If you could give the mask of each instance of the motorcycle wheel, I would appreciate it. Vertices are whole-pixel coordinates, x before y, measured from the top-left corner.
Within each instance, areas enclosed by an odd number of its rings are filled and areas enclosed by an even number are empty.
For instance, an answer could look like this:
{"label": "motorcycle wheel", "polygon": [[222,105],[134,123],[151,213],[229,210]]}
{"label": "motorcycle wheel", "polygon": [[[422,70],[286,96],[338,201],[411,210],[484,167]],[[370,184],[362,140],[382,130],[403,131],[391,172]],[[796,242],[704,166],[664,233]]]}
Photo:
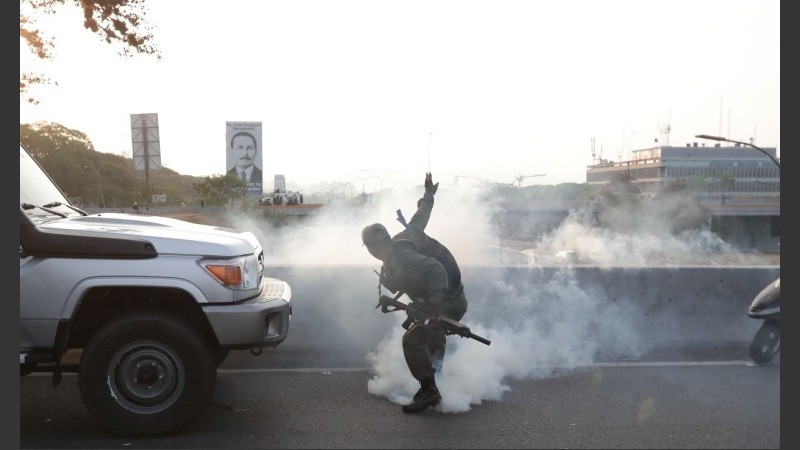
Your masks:
{"label": "motorcycle wheel", "polygon": [[762,364],[769,363],[780,350],[780,326],[777,320],[767,319],[758,330],[751,341],[749,353],[754,362],[758,364]]}

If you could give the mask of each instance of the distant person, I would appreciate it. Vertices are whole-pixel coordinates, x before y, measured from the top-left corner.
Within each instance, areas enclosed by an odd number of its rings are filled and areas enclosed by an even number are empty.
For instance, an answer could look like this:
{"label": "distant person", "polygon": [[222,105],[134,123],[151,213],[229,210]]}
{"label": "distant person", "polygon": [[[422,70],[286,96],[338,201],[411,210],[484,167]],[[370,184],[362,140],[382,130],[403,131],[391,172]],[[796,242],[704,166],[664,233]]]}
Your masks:
{"label": "distant person", "polygon": [[140,211],[139,210],[138,202],[134,202],[133,209],[133,210],[137,215]]}
{"label": "distant person", "polygon": [[260,193],[262,182],[262,170],[255,165],[256,157],[258,153],[258,146],[255,136],[249,132],[239,131],[233,135],[230,141],[230,153],[235,161],[235,165],[229,169],[227,173],[234,175],[244,180],[248,183],[248,192],[257,188]]}

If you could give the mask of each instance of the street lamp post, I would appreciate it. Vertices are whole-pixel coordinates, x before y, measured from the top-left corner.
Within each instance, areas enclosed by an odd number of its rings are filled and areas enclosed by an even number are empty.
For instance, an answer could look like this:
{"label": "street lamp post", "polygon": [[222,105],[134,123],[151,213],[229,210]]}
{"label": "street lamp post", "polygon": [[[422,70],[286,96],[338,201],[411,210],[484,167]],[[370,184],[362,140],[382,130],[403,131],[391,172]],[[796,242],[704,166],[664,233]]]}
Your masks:
{"label": "street lamp post", "polygon": [[[519,174],[516,178],[515,176],[515,180],[518,184],[518,188],[521,188],[521,184],[523,179],[527,178],[532,177],[546,176],[547,174],[524,175]],[[511,184],[513,185],[513,181]]]}
{"label": "street lamp post", "polygon": [[[104,209],[105,209],[105,205],[103,193],[102,189],[102,185],[101,176],[99,170],[95,167],[93,165],[92,169],[96,172],[98,179],[99,192],[101,197],[101,202]],[[88,166],[84,166],[85,170],[86,169],[90,168]]]}
{"label": "street lamp post", "polygon": [[[759,151],[771,159],[775,163],[778,168],[780,176],[780,163],[771,155],[767,152],[761,148],[751,143],[729,139],[724,137],[703,134],[699,134],[694,137],[701,139],[707,139],[717,141],[735,143],[741,144],[755,149]],[[725,193],[723,189],[721,203],[725,205]]]}
{"label": "street lamp post", "polygon": [[348,177],[354,178],[360,181],[362,185],[362,195],[366,194],[365,193],[365,187],[366,179],[362,177],[355,175],[350,174]]}
{"label": "street lamp post", "polygon": [[633,131],[629,137],[628,141],[627,160],[630,161],[630,157],[631,147],[633,136],[638,132],[634,131]]}
{"label": "street lamp post", "polygon": [[459,182],[459,179],[464,178],[469,178],[477,180],[481,180],[486,181],[485,179],[473,176],[458,175],[454,175],[454,179],[452,183],[453,186],[457,186]]}
{"label": "street lamp post", "polygon": [[380,187],[379,191],[383,191],[383,182],[386,176],[391,173],[399,172],[398,170],[394,170],[386,172],[382,175],[381,175],[377,172],[370,170],[362,169],[363,172],[368,172],[372,173],[379,178]]}
{"label": "street lamp post", "polygon": [[771,155],[767,152],[761,148],[751,143],[729,139],[724,137],[703,134],[699,134],[694,137],[701,139],[706,139],[725,142],[736,143],[751,147],[759,151],[771,159],[777,166],[780,171],[780,163]]}
{"label": "street lamp post", "polygon": [[427,152],[428,160],[428,172],[431,172],[430,153],[430,141],[432,136],[432,132],[430,132],[428,138]]}
{"label": "street lamp post", "polygon": [[[354,180],[350,180],[342,178],[339,178],[340,182],[341,182],[348,187],[349,187],[349,197],[353,197],[353,186]],[[343,186],[343,196],[347,195],[346,194],[345,188]]]}

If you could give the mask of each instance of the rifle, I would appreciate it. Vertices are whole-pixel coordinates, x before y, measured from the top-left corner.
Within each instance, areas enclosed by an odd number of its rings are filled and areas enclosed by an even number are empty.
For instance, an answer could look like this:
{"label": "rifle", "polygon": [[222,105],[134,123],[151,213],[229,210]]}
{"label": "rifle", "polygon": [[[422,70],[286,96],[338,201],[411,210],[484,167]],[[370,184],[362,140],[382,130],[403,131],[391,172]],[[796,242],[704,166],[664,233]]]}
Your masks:
{"label": "rifle", "polygon": [[380,296],[376,309],[380,306],[383,313],[405,310],[410,314],[408,318],[403,324],[403,328],[408,329],[411,325],[414,322],[426,325],[433,320],[438,320],[447,335],[456,334],[462,337],[471,338],[490,346],[491,341],[487,339],[472,333],[469,327],[461,323],[443,315],[434,318],[420,310],[420,308],[413,304],[406,304],[397,300],[404,294],[401,290],[394,298],[384,295]]}

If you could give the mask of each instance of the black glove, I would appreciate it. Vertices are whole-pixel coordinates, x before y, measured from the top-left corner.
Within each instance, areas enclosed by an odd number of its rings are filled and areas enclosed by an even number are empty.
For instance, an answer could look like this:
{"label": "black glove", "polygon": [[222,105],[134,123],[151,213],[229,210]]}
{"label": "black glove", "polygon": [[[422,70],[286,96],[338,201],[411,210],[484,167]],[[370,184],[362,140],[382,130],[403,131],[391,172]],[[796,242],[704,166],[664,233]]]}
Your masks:
{"label": "black glove", "polygon": [[406,312],[409,318],[420,322],[424,322],[428,319],[434,319],[439,316],[438,309],[433,305],[424,305],[416,302],[412,302],[406,306]]}
{"label": "black glove", "polygon": [[439,184],[438,182],[434,184],[432,181],[432,174],[430,173],[426,173],[425,180],[424,184],[426,193],[430,191],[431,195],[435,195],[435,194],[438,189]]}

